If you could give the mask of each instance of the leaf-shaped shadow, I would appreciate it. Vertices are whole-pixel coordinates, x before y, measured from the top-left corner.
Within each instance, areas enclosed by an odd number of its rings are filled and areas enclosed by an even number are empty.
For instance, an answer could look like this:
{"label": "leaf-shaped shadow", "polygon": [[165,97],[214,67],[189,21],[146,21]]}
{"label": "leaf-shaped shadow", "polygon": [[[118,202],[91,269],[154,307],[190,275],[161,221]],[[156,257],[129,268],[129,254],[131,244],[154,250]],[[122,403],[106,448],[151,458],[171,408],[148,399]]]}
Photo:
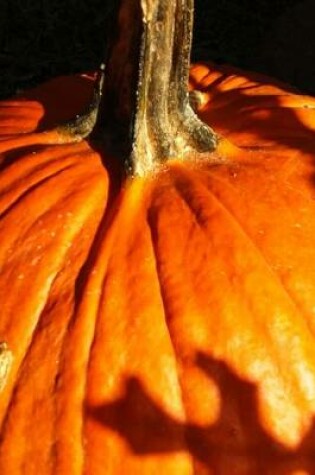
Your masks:
{"label": "leaf-shaped shadow", "polygon": [[315,423],[297,450],[290,450],[270,436],[261,425],[257,408],[256,386],[237,377],[224,362],[199,353],[196,363],[218,386],[221,396],[221,410],[219,419],[212,425],[204,426],[188,423],[184,424],[172,418],[157,404],[150,397],[139,380],[133,377],[128,378],[124,396],[120,399],[97,408],[88,408],[88,413],[101,424],[110,428],[124,438],[134,453],[140,455],[181,451],[188,451],[194,459],[209,469],[209,473],[223,474],[228,473],[228,466],[245,458],[250,471],[245,472],[233,466],[233,473],[270,474],[284,475],[296,470],[304,470],[308,474],[315,474]]}

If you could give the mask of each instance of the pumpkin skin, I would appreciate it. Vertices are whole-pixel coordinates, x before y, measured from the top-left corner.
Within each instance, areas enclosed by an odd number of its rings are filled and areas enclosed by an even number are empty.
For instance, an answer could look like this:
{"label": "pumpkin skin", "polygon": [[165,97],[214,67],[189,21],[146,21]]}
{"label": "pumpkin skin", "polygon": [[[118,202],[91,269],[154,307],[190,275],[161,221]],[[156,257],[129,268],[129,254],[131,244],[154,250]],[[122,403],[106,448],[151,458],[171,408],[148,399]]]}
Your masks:
{"label": "pumpkin skin", "polygon": [[[2,352],[0,473],[4,475],[37,474],[75,475],[168,474],[177,475],[312,474],[315,470],[315,434],[313,421],[315,412],[315,304],[314,99],[295,95],[268,79],[229,68],[205,64],[191,67],[191,89],[201,93],[199,115],[224,137],[217,151],[202,162],[173,161],[150,177],[121,180],[112,159],[87,140],[74,144],[45,145],[45,135],[36,132],[78,112],[89,96],[93,83],[92,76],[61,78],[33,90],[25,97],[3,102],[0,109],[2,135],[0,245],[0,340],[8,345]],[[76,88],[77,102],[67,93]]]}

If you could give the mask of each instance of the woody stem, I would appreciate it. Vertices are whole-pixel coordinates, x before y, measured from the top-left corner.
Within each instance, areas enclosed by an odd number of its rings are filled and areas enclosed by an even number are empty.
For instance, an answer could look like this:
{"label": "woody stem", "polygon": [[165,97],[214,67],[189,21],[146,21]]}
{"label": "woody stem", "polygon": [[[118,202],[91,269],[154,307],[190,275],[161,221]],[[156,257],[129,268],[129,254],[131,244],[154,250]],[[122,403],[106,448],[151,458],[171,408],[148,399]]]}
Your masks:
{"label": "woody stem", "polygon": [[121,0],[112,27],[109,43],[103,92],[97,123],[97,128],[103,135],[110,146],[112,152],[124,157],[127,173],[131,175],[144,175],[153,170],[157,165],[173,158],[182,158],[195,156],[215,149],[217,140],[214,132],[195,115],[189,104],[188,81],[193,21],[193,0]]}

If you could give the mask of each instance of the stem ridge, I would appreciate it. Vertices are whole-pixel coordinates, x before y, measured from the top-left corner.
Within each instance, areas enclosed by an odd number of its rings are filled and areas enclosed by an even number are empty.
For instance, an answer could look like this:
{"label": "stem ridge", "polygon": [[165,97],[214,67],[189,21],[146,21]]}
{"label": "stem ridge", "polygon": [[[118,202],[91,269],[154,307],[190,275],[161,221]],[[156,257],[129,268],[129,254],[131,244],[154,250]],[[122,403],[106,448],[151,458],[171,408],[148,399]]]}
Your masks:
{"label": "stem ridge", "polygon": [[124,157],[127,174],[142,176],[149,173],[162,163],[173,158],[195,157],[207,152],[215,150],[217,143],[216,134],[198,118],[189,103],[188,82],[193,23],[193,0],[121,0],[117,12],[110,36],[104,86],[96,127],[110,148],[117,156]]}

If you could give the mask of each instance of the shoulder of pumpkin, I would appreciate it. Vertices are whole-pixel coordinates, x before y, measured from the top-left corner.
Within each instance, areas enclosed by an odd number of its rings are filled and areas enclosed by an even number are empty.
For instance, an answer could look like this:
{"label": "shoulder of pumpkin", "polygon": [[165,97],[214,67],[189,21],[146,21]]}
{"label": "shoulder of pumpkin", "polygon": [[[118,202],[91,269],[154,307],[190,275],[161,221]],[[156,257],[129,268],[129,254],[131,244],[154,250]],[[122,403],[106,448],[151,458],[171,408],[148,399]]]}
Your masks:
{"label": "shoulder of pumpkin", "polygon": [[51,79],[37,86],[26,91],[23,91],[14,97],[0,102],[0,137],[14,134],[32,132],[39,129],[43,130],[59,123],[70,119],[83,109],[89,103],[93,89],[93,85],[97,75],[96,71],[87,73],[63,76]]}
{"label": "shoulder of pumpkin", "polygon": [[209,62],[204,62],[192,65],[190,72],[190,99],[194,108],[204,121],[208,123],[219,133],[233,141],[237,146],[257,147],[257,140],[260,147],[271,147],[276,148],[291,147],[301,149],[302,145],[308,142],[308,147],[314,151],[315,114],[315,97],[301,94],[292,86],[262,74],[244,70],[228,65],[219,65]]}
{"label": "shoulder of pumpkin", "polygon": [[[300,94],[292,87],[282,82],[261,74],[227,65],[218,65],[211,62],[204,62],[191,65],[189,86],[191,104],[204,121],[215,127],[218,132],[231,140],[238,146],[255,146],[259,137],[260,146],[279,146],[278,137],[290,134],[291,142],[304,140],[312,141],[315,130],[315,98]],[[44,130],[58,123],[69,120],[82,111],[90,101],[97,72],[91,72],[54,78],[13,98],[0,102],[0,137],[5,138],[11,135]]]}

